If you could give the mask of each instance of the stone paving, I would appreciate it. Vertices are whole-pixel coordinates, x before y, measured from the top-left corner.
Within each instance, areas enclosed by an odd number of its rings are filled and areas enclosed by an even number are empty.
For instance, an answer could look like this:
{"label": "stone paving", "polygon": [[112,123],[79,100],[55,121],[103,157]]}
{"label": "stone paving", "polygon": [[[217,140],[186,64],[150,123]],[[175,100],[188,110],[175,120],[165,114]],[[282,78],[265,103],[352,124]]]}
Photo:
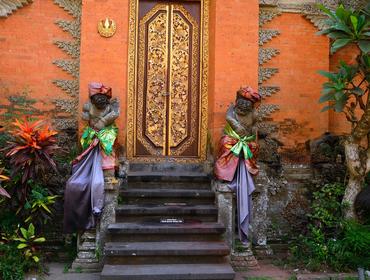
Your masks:
{"label": "stone paving", "polygon": [[[243,272],[237,272],[234,280],[245,280],[249,279],[258,280],[291,280],[295,279],[300,280],[328,280],[333,279],[337,280],[346,279],[357,279],[357,274],[353,273],[303,273],[286,270],[268,263],[260,263],[259,268],[260,269],[256,269]],[[60,263],[51,263],[48,265],[49,269],[49,274],[45,277],[41,278],[37,276],[29,276],[24,280],[95,280],[100,280],[100,273],[64,273],[66,264]]]}

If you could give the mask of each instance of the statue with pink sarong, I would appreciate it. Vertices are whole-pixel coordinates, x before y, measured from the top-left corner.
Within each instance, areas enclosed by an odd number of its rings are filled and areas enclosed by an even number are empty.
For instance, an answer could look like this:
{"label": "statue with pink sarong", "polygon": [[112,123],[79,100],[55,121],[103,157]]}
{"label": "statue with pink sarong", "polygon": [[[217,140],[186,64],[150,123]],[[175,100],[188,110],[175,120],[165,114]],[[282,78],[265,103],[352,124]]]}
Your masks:
{"label": "statue with pink sarong", "polygon": [[83,105],[82,119],[89,123],[84,130],[80,141],[83,151],[72,163],[72,175],[67,182],[64,197],[64,233],[72,233],[78,231],[83,231],[95,227],[97,218],[101,215],[104,205],[104,172],[110,171],[114,172],[116,164],[116,159],[113,146],[117,137],[118,129],[114,123],[119,115],[119,103],[117,99],[112,99],[112,89],[100,83],[93,82],[89,84],[89,93],[90,101]]}
{"label": "statue with pink sarong", "polygon": [[258,140],[258,133],[255,124],[256,117],[254,108],[261,100],[261,96],[250,87],[249,86],[238,89],[235,104],[231,104],[226,115],[226,124],[224,130],[224,134],[220,141],[220,148],[218,158],[215,164],[215,175],[217,179],[229,182],[229,187],[235,192],[237,197],[238,226],[240,239],[244,244],[249,240],[248,232],[250,221],[252,206],[252,202],[251,195],[255,189],[253,177],[258,174],[257,158],[259,149]]}

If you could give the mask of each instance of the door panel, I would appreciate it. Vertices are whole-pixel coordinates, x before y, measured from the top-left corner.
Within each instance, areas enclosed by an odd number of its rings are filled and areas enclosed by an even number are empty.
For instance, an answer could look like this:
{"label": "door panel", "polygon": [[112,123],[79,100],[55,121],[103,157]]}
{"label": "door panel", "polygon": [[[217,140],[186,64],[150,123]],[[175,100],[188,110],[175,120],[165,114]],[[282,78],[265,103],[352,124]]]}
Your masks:
{"label": "door panel", "polygon": [[200,110],[200,88],[199,84],[200,78],[200,33],[198,20],[191,15],[196,11],[200,12],[200,8],[196,6],[198,2],[192,3],[186,3],[187,8],[192,7],[191,13],[182,5],[177,3],[153,4],[146,1],[140,7],[144,10],[149,10],[146,14],[138,13],[143,16],[139,20],[138,37],[136,110],[135,123],[136,127],[134,157],[151,157],[180,158],[185,157],[194,158],[199,157]]}

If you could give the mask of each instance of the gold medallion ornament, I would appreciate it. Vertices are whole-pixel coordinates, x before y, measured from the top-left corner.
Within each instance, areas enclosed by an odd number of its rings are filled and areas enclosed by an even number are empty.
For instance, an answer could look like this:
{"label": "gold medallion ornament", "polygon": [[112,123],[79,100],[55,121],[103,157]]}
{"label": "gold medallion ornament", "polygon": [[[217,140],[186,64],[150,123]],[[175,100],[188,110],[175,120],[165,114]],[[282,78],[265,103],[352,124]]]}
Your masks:
{"label": "gold medallion ornament", "polygon": [[104,37],[108,38],[113,36],[115,34],[116,30],[116,24],[114,20],[107,18],[104,20],[99,21],[98,26],[98,31],[101,36]]}

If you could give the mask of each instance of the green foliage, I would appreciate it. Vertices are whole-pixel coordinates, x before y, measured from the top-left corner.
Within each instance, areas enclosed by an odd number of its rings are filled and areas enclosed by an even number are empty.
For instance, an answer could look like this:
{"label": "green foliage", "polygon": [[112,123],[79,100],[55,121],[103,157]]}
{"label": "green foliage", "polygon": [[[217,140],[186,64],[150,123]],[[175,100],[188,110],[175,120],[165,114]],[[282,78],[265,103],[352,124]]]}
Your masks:
{"label": "green foliage", "polygon": [[365,93],[361,88],[352,86],[351,83],[358,73],[358,66],[348,66],[345,62],[341,62],[338,72],[333,73],[324,71],[319,71],[320,74],[328,78],[330,80],[323,84],[323,88],[322,95],[319,101],[321,103],[329,101],[331,103],[324,107],[322,111],[333,109],[337,112],[342,112],[344,108],[347,104],[347,102],[352,95],[360,97]]}
{"label": "green foliage", "polygon": [[344,194],[345,186],[340,183],[326,184],[322,189],[313,193],[312,213],[308,215],[312,221],[315,221],[317,226],[321,227],[334,228],[337,226],[338,219],[340,219],[342,213],[341,210],[341,199]]}
{"label": "green foliage", "polygon": [[48,190],[36,184],[32,188],[29,200],[25,203],[24,208],[26,210],[30,210],[30,215],[26,218],[25,222],[29,222],[36,219],[40,223],[46,224],[51,218],[53,209],[53,205],[56,203],[56,199],[60,196],[56,195],[48,195]]}
{"label": "green foliage", "polygon": [[348,221],[343,219],[343,208],[341,201],[344,194],[344,185],[337,183],[324,185],[319,191],[313,193],[313,201],[309,218],[308,232],[299,236],[290,248],[293,258],[293,262],[304,265],[311,270],[318,270],[330,268],[336,271],[341,271],[355,269],[359,266],[369,268],[370,266],[370,236],[370,226],[360,224],[354,221]]}
{"label": "green foliage", "polygon": [[0,251],[5,253],[0,254],[0,275],[2,280],[17,280],[24,279],[24,273],[32,269],[41,270],[39,253],[37,249],[38,244],[45,242],[45,238],[36,236],[35,229],[32,223],[26,228],[21,227],[12,233],[6,233],[2,232],[0,243]]}
{"label": "green foliage", "polygon": [[19,241],[19,244],[17,245],[17,249],[22,250],[26,260],[31,259],[36,263],[37,263],[41,260],[40,259],[37,255],[36,250],[36,245],[40,243],[42,243],[46,241],[44,237],[37,237],[35,234],[35,228],[32,223],[28,226],[28,230],[22,227],[20,229],[21,235],[20,233],[19,237],[13,239],[13,241]]}
{"label": "green foliage", "polygon": [[346,9],[342,4],[337,7],[336,11],[331,11],[324,6],[319,4],[319,8],[329,17],[326,22],[327,28],[318,33],[320,34],[324,34],[333,40],[331,47],[331,52],[333,53],[339,49],[351,43],[357,43],[362,52],[367,53],[370,51],[370,40],[369,42],[370,34],[369,29],[370,25],[369,16],[370,8],[370,4],[364,9],[359,11],[355,11],[352,9]]}
{"label": "green foliage", "polygon": [[367,108],[367,102],[362,99],[369,94],[370,70],[370,59],[369,55],[370,47],[370,3],[365,9],[358,11],[347,9],[341,4],[335,11],[331,11],[322,5],[319,5],[320,9],[329,17],[326,23],[328,27],[319,34],[324,34],[331,38],[331,51],[332,53],[349,44],[354,44],[359,48],[359,53],[356,64],[349,65],[341,61],[336,72],[318,71],[323,76],[328,78],[328,82],[323,84],[322,96],[319,100],[320,103],[329,102],[321,111],[332,109],[336,111],[345,113],[347,120],[354,125],[358,124],[358,120],[355,113],[357,107],[360,107],[364,112]]}
{"label": "green foliage", "polygon": [[0,244],[0,279],[5,280],[24,280],[24,273],[29,270],[33,268],[39,269],[39,264],[35,264],[35,262],[30,260],[26,260],[23,255],[21,250],[17,249],[16,244],[12,243]]}
{"label": "green foliage", "polygon": [[[0,196],[0,280],[15,280],[24,279],[24,273],[32,269],[42,271],[40,246],[46,241],[42,233],[42,227],[51,217],[54,210],[54,205],[58,197],[48,187],[47,176],[51,171],[50,167],[56,167],[52,157],[56,148],[55,132],[40,122],[30,123],[26,121],[14,123],[14,119],[27,117],[29,121],[34,119],[42,113],[34,107],[36,101],[28,98],[28,92],[26,89],[23,93],[11,95],[7,92],[2,91],[3,95],[7,96],[8,100],[7,104],[0,105],[1,114],[0,148],[8,147],[7,154],[3,149],[0,155],[0,168],[5,167],[3,175],[10,177],[10,180],[2,181],[2,187],[10,194],[11,198]],[[16,128],[11,136],[11,125]]]}
{"label": "green foliage", "polygon": [[9,125],[13,120],[26,117],[33,117],[41,115],[41,111],[34,106],[37,102],[36,100],[29,97],[31,91],[26,87],[22,92],[18,93],[10,94],[7,88],[2,88],[0,92],[3,95],[7,96],[8,104],[0,104],[0,110],[4,110],[1,115],[0,120],[2,121],[2,125],[5,126]]}

